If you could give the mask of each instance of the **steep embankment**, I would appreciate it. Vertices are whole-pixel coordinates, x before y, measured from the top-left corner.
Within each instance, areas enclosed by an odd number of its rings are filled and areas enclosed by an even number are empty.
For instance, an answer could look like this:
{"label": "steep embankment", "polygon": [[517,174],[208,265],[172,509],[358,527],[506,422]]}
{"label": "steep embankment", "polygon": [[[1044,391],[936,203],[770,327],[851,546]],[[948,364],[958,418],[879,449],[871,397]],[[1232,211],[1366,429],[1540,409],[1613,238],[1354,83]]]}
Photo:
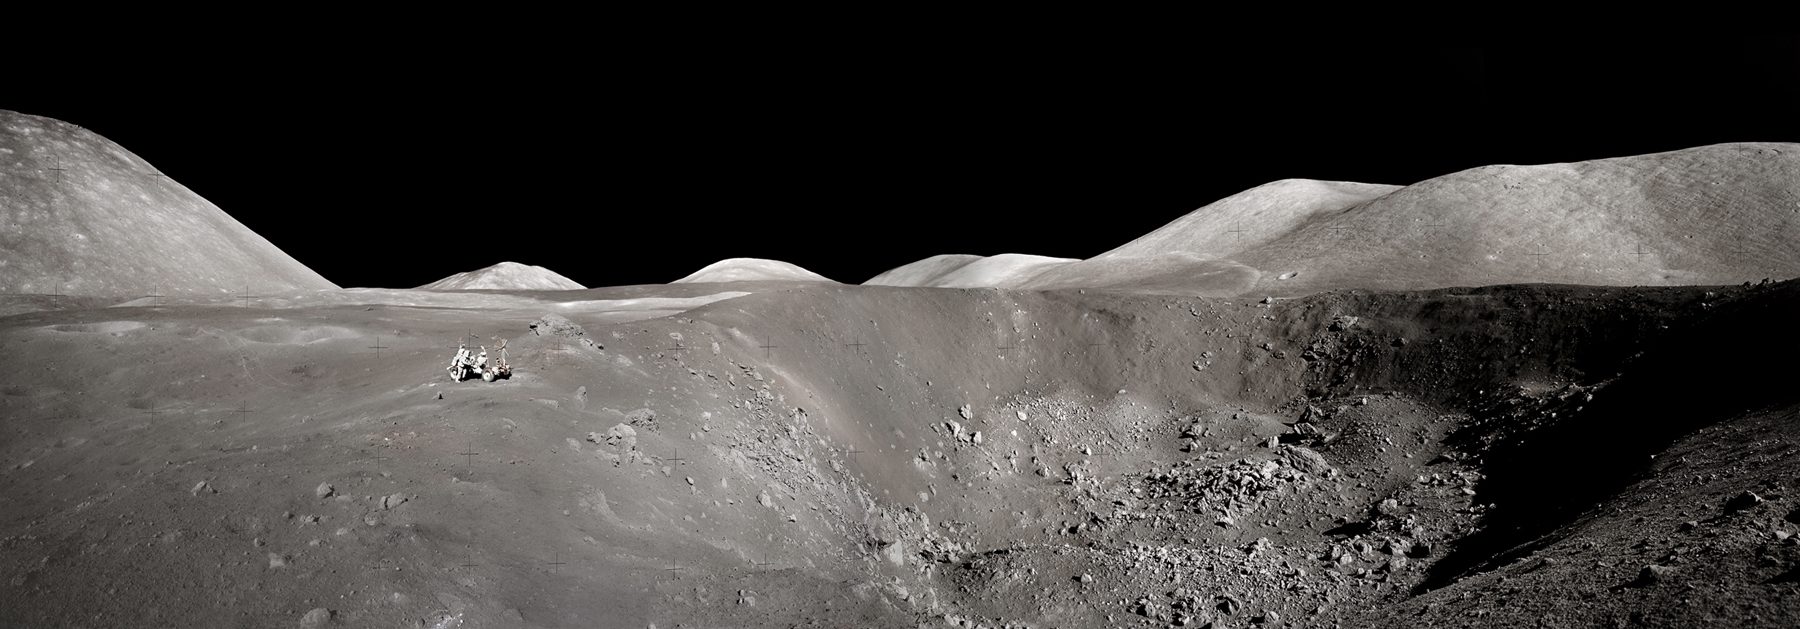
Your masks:
{"label": "steep embankment", "polygon": [[247,291],[258,294],[336,288],[327,281],[193,192],[169,179],[136,155],[94,133],[60,121],[0,110],[0,225],[0,288],[2,292],[117,297],[188,294],[220,295]]}

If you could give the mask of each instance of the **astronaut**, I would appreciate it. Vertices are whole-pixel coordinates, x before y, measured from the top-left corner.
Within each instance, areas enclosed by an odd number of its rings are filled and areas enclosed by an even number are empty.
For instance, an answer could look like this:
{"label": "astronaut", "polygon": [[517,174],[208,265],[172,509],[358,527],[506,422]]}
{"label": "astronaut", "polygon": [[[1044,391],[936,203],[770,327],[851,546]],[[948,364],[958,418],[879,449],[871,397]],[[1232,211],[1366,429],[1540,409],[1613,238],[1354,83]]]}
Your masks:
{"label": "astronaut", "polygon": [[496,376],[495,371],[489,367],[487,353],[483,345],[480,352],[476,357],[474,361],[474,370],[485,381],[492,382]]}
{"label": "astronaut", "polygon": [[447,369],[453,382],[460,382],[467,375],[467,368],[471,361],[470,353],[463,344],[459,344],[459,348],[456,355],[452,358]]}

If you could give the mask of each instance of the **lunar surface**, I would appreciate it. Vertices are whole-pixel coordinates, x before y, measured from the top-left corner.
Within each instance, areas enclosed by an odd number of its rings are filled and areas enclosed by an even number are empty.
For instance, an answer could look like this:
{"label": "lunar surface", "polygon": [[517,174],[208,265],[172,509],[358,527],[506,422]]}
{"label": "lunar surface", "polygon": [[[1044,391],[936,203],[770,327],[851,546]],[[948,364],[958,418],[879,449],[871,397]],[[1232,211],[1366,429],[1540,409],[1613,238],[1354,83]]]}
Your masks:
{"label": "lunar surface", "polygon": [[[1798,145],[1728,145],[1576,164],[1480,168],[1403,187],[1284,180],[1230,197],[1094,259],[942,255],[852,286],[777,261],[732,259],[667,285],[558,290],[550,270],[481,271],[430,289],[336,289],[188,193],[150,181],[123,150],[49,154],[58,143],[110,144],[56,122],[11,115],[6,137],[9,164],[64,154],[88,190],[119,191],[144,211],[105,214],[117,197],[65,193],[82,202],[51,211],[52,176],[0,177],[8,224],[0,255],[16,293],[0,299],[0,342],[14,365],[0,377],[0,626],[13,627],[1597,627],[1790,627],[1800,623],[1800,397],[1790,362],[1800,351]],[[192,237],[222,239],[189,269],[94,267],[144,251],[83,249],[53,232],[78,224],[96,239],[156,215],[211,218]],[[459,344],[502,353],[511,378],[452,382],[444,368]],[[259,270],[251,295],[235,295],[238,268]],[[21,221],[31,211],[68,220]]]}

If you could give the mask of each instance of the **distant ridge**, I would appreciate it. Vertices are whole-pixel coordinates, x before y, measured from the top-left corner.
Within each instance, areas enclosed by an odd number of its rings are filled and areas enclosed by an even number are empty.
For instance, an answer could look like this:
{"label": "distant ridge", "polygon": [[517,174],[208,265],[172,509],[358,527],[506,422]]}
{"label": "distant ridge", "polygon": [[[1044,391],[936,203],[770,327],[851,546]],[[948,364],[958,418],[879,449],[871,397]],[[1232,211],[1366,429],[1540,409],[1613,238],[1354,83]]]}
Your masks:
{"label": "distant ridge", "polygon": [[585,286],[543,267],[510,262],[502,262],[479,270],[460,273],[419,287],[420,289],[441,290],[462,290],[479,289],[502,290],[582,290]]}
{"label": "distant ridge", "polygon": [[786,262],[756,258],[730,258],[716,262],[672,283],[717,283],[751,281],[803,281],[836,283],[829,279],[800,267]]}
{"label": "distant ridge", "polygon": [[902,286],[951,288],[1016,288],[1022,286],[1032,278],[1051,269],[1077,262],[1076,259],[1017,254],[1001,254],[993,256],[951,254],[936,256],[891,270],[867,281],[865,285]]}
{"label": "distant ridge", "polygon": [[954,280],[979,286],[1036,290],[1087,288],[1190,295],[1293,294],[1348,288],[1400,290],[1524,283],[1603,285],[1678,285],[1727,284],[1800,276],[1800,144],[1737,142],[1638,156],[1531,166],[1496,165],[1465,170],[1405,186],[1288,179],[1265,184],[1201,207],[1146,235],[1086,261],[1023,266],[1008,274],[955,274],[976,262],[969,256],[935,256],[880,274],[868,284],[943,287]]}

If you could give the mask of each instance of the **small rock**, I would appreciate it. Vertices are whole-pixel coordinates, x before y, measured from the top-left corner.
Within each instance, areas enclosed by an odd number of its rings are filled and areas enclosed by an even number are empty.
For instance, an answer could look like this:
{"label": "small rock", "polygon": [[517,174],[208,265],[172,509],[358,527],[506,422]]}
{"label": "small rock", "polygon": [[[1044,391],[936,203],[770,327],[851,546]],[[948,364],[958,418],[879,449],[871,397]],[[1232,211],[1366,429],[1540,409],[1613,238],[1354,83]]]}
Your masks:
{"label": "small rock", "polygon": [[975,431],[972,435],[971,440],[973,444],[978,446],[983,444],[984,438],[982,431]]}
{"label": "small rock", "polygon": [[1727,502],[1725,508],[1727,512],[1733,512],[1745,510],[1763,502],[1763,498],[1751,491],[1745,491]]}
{"label": "small rock", "polygon": [[286,567],[287,561],[283,555],[271,552],[272,553],[267,553],[268,567],[271,569],[277,569]]}
{"label": "small rock", "polygon": [[1356,405],[1360,406],[1364,406],[1369,404],[1369,398],[1366,396],[1362,396],[1357,400]]}
{"label": "small rock", "polygon": [[1693,531],[1699,526],[1698,521],[1692,520],[1683,522],[1678,529],[1683,532]]}
{"label": "small rock", "polygon": [[190,489],[190,494],[198,496],[201,493],[218,493],[210,486],[207,481],[202,480]]}
{"label": "small rock", "polygon": [[632,427],[640,427],[655,432],[658,426],[657,416],[654,411],[646,408],[640,408],[626,414],[626,424]]}
{"label": "small rock", "polygon": [[972,419],[972,405],[964,404],[958,409],[958,413],[964,420]]}
{"label": "small rock", "polygon": [[686,483],[690,486],[694,486],[697,482],[690,476],[685,478]]}
{"label": "small rock", "polygon": [[315,497],[321,499],[328,498],[334,494],[334,487],[328,483],[323,482],[315,488]]}
{"label": "small rock", "polygon": [[1675,568],[1671,567],[1654,564],[1650,564],[1645,566],[1640,572],[1638,579],[1639,585],[1653,585],[1659,583],[1665,582],[1671,578],[1675,572]]}
{"label": "small rock", "polygon": [[404,493],[396,493],[391,495],[383,497],[381,504],[382,509],[387,510],[395,508],[408,501],[409,499]]}
{"label": "small rock", "polygon": [[1260,303],[1265,305],[1272,304],[1274,300],[1272,296],[1265,296]]}
{"label": "small rock", "polygon": [[1094,582],[1094,577],[1090,574],[1084,573],[1079,576],[1079,581],[1085,584]]}
{"label": "small rock", "polygon": [[1389,498],[1383,500],[1375,506],[1375,511],[1381,515],[1392,516],[1404,515],[1404,511],[1397,499]]}
{"label": "small rock", "polygon": [[309,611],[300,618],[299,625],[302,629],[315,629],[324,627],[332,620],[333,614],[331,611],[325,608],[316,608]]}
{"label": "small rock", "polygon": [[757,499],[760,505],[766,508],[773,508],[773,502],[771,496],[765,491],[759,492],[759,494]]}

